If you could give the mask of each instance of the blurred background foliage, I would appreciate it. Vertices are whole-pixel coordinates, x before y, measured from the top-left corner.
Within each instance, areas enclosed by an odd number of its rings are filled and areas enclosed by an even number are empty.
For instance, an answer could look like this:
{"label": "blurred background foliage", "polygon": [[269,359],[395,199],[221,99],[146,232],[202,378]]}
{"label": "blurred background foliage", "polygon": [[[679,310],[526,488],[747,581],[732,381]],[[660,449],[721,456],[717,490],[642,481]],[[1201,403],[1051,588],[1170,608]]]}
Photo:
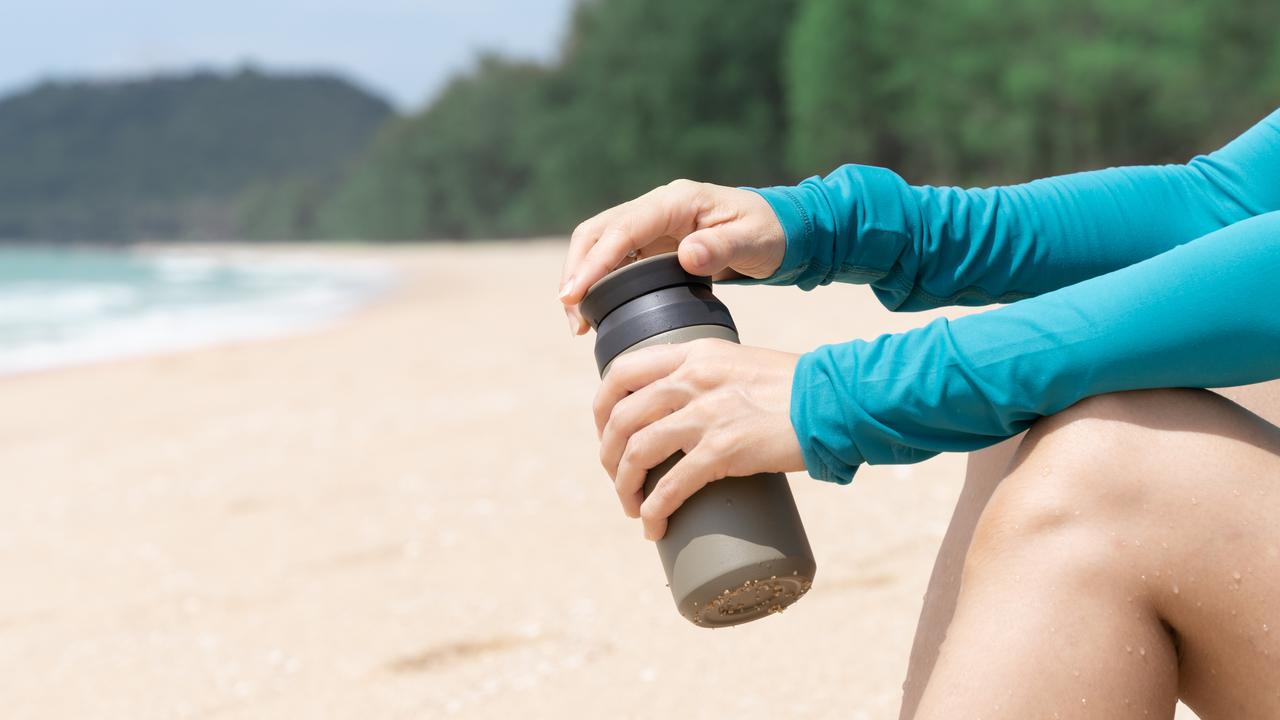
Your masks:
{"label": "blurred background foliage", "polygon": [[207,73],[183,77],[107,83],[79,82],[46,83],[0,102],[0,238],[84,241],[188,238],[223,239],[243,237],[248,229],[256,235],[296,236],[314,233],[317,208],[344,182],[350,166],[360,158],[369,138],[391,115],[390,105],[330,76],[273,77],[248,69],[226,77]]}
{"label": "blurred background foliage", "polygon": [[1014,3],[991,0],[701,0],[583,0],[575,11],[559,61],[548,66],[484,56],[419,113],[394,115],[385,103],[337,79],[267,77],[255,72],[109,85],[46,85],[0,103],[0,236],[61,239],[240,238],[474,239],[566,233],[579,220],[679,176],[742,186],[789,183],[849,161],[889,166],[914,183],[994,184],[1111,165],[1181,161],[1219,145],[1280,104],[1280,4],[1272,0],[1024,0]]}

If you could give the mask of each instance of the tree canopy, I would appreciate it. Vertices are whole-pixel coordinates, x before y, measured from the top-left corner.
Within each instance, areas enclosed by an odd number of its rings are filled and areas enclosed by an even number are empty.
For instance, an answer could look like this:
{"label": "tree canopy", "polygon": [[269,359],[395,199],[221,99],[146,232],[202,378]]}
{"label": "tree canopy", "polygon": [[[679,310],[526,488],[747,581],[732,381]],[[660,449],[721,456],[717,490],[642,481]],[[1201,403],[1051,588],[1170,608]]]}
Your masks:
{"label": "tree canopy", "polygon": [[[567,232],[579,220],[679,176],[741,186],[789,183],[849,161],[891,167],[915,183],[995,184],[1111,165],[1184,161],[1230,138],[1280,104],[1280,47],[1271,38],[1280,23],[1280,4],[1267,0],[1221,3],[1214,0],[1026,0],[1015,4],[993,0],[707,0],[586,0],[577,6],[561,57],[551,66],[537,67],[488,58],[448,88],[434,104],[386,132],[349,188],[367,196],[333,213],[347,236],[476,238]],[[372,206],[395,226],[352,219]]]}

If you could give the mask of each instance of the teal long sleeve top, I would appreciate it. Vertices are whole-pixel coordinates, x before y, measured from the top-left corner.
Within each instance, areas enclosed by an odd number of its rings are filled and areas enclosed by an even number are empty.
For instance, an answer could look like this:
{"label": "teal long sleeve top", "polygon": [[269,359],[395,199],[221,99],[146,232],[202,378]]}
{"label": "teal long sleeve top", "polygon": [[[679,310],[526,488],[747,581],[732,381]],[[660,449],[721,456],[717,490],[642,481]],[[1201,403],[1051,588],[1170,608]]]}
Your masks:
{"label": "teal long sleeve top", "polygon": [[795,284],[807,290],[835,281],[867,283],[890,310],[917,310],[952,304],[1013,303],[955,320],[939,319],[913,331],[821,347],[800,357],[794,376],[791,416],[811,476],[847,483],[861,463],[909,463],[946,451],[969,451],[993,444],[1086,397],[1114,391],[1162,387],[1221,387],[1280,378],[1280,114],[1278,110],[1222,149],[1180,165],[1114,168],[986,189],[912,186],[887,169],[850,164],[792,187],[758,188],[780,219],[786,235],[785,260],[765,284]]}

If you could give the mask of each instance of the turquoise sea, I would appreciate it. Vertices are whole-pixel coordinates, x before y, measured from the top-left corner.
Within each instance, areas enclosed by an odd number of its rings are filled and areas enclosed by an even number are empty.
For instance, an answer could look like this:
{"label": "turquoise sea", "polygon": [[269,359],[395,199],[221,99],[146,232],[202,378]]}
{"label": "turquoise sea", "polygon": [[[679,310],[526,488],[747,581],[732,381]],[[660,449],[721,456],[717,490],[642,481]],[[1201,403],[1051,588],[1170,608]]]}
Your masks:
{"label": "turquoise sea", "polygon": [[327,256],[227,250],[97,250],[0,247],[0,375],[269,336],[312,328],[330,321],[368,301],[390,284],[392,275],[386,265]]}

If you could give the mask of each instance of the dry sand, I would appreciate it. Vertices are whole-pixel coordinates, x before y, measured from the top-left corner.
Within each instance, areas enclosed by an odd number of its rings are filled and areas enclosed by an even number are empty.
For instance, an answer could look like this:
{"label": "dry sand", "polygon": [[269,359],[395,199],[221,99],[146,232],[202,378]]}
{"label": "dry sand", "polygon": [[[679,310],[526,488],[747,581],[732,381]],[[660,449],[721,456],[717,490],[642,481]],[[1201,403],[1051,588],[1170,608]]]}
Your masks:
{"label": "dry sand", "polygon": [[[963,456],[944,456],[916,466],[864,468],[851,488],[791,478],[820,568],[812,593],[783,615],[716,632],[695,628],[675,613],[655,551],[622,513],[597,459],[589,406],[596,383],[589,339],[571,340],[553,297],[563,246],[546,243],[328,250],[335,258],[375,256],[399,266],[406,282],[384,300],[321,332],[284,339],[0,379],[0,664],[4,717],[553,718],[896,718],[900,687],[922,594],[963,475]],[[832,287],[810,294],[778,288],[721,288],[746,342],[795,351],[921,324],[930,315],[890,315],[861,287]]]}

